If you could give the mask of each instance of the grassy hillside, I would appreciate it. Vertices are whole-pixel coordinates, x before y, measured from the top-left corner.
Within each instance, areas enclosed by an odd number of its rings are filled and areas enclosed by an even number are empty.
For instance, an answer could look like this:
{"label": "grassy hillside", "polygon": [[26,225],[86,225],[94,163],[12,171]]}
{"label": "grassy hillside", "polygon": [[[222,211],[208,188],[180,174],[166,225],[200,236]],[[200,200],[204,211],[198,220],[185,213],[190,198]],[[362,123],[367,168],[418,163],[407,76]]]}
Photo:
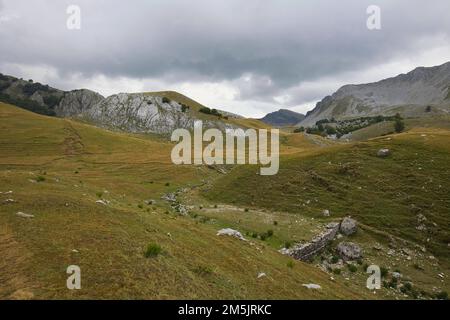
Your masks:
{"label": "grassy hillside", "polygon": [[[284,243],[310,239],[309,233],[292,232],[298,225],[290,225],[294,219],[302,223],[313,221],[324,223],[350,215],[360,223],[361,229],[354,240],[363,247],[366,262],[387,267],[391,271],[398,270],[424,291],[433,292],[439,288],[449,291],[448,278],[437,275],[443,272],[448,275],[450,259],[448,252],[450,237],[449,224],[450,193],[448,187],[450,180],[450,168],[448,160],[450,156],[450,130],[429,128],[414,128],[406,133],[373,139],[369,141],[343,145],[339,144],[312,149],[307,147],[298,152],[285,153],[280,164],[280,172],[274,176],[259,176],[251,166],[244,166],[234,169],[231,174],[217,179],[209,190],[200,195],[209,201],[229,204],[240,207],[249,208],[249,212],[258,211],[291,213],[286,225],[271,227],[276,235],[272,241],[273,247],[280,248]],[[387,158],[377,158],[377,151],[382,148],[389,148],[393,154]],[[245,227],[251,233],[260,230],[248,221]],[[326,209],[331,211],[331,218],[323,217],[322,212]],[[293,146],[295,142],[288,138],[285,144]],[[303,135],[297,135],[297,140],[301,141]],[[227,216],[219,218],[226,221]]]}
{"label": "grassy hillside", "polygon": [[246,128],[269,128],[270,126],[257,119],[249,119],[236,117],[220,118],[218,116],[214,115],[207,114],[200,112],[201,109],[206,107],[205,106],[190,98],[184,95],[174,91],[161,91],[159,92],[145,92],[146,95],[161,97],[165,97],[169,99],[177,102],[181,104],[189,107],[189,111],[197,118],[201,120],[207,121],[208,120],[213,121],[220,120],[225,122],[231,124]]}
{"label": "grassy hillside", "polygon": [[[371,296],[362,283],[347,285],[343,279],[331,280],[329,275],[312,265],[295,261],[279,254],[271,244],[257,239],[246,242],[232,238],[216,236],[217,231],[226,224],[220,221],[201,219],[196,213],[206,211],[196,205],[190,217],[177,215],[160,196],[183,187],[199,185],[205,180],[215,180],[219,175],[216,171],[203,167],[175,167],[170,162],[171,144],[154,138],[114,133],[68,120],[40,116],[6,104],[0,104],[0,255],[0,298],[36,299],[51,298],[123,298],[127,299],[222,298],[236,299],[241,298],[263,299],[268,298],[310,299],[333,298],[366,298]],[[82,276],[82,290],[72,292],[66,288],[66,268],[70,265],[80,265]],[[143,253],[149,244],[159,244],[163,250],[157,257],[146,258]],[[322,290],[311,290],[304,287],[304,283],[316,283],[322,285]],[[35,215],[30,219],[17,216],[17,212]],[[157,202],[149,205],[143,201],[153,199]],[[267,277],[256,278],[261,271]],[[96,203],[101,200],[108,204]]]}

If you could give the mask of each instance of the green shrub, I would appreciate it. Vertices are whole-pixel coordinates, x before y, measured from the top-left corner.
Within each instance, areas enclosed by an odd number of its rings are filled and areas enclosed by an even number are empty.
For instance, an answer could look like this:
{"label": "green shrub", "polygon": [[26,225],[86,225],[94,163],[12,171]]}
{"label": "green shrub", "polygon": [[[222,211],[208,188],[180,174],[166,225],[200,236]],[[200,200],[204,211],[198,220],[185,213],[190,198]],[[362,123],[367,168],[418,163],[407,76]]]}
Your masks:
{"label": "green shrub", "polygon": [[244,211],[246,212],[249,212],[249,209],[247,208],[246,207]]}
{"label": "green shrub", "polygon": [[42,182],[46,180],[45,177],[41,176],[38,176],[36,180],[38,182]]}
{"label": "green shrub", "polygon": [[161,246],[155,243],[153,243],[148,245],[144,255],[145,255],[146,258],[155,257],[157,257],[162,251],[162,250]]}
{"label": "green shrub", "polygon": [[138,208],[143,209],[143,205],[142,204],[138,204]]}
{"label": "green shrub", "polygon": [[286,241],[284,245],[285,248],[287,249],[291,248],[292,244],[292,242],[290,241]]}
{"label": "green shrub", "polygon": [[289,262],[288,260],[287,267],[288,267],[292,269],[292,267],[293,269],[295,265],[293,261],[291,259]]}
{"label": "green shrub", "polygon": [[273,225],[277,226],[278,224],[278,222],[277,221],[273,221]]}
{"label": "green shrub", "polygon": [[212,268],[208,266],[198,266],[192,271],[197,274],[201,276],[204,276],[213,274],[214,272],[213,268]]}
{"label": "green shrub", "polygon": [[170,103],[171,101],[169,98],[165,97],[163,97],[162,100],[163,103]]}
{"label": "green shrub", "polygon": [[405,126],[404,122],[400,119],[396,119],[395,121],[394,128],[396,133],[400,133],[404,131],[405,127]]}
{"label": "green shrub", "polygon": [[274,233],[273,230],[269,229],[271,230],[268,230],[266,234],[268,238],[269,237],[272,237]]}
{"label": "green shrub", "polygon": [[97,192],[96,195],[98,198],[102,198],[103,194],[103,192]]}
{"label": "green shrub", "polygon": [[337,269],[333,269],[333,273],[337,275],[340,275],[341,273],[341,269],[335,268]]}
{"label": "green shrub", "polygon": [[349,264],[348,267],[349,271],[353,273],[357,272],[357,267],[355,265],[351,264]]}
{"label": "green shrub", "polygon": [[263,241],[265,241],[267,238],[267,234],[265,233],[261,233],[260,235],[260,239]]}
{"label": "green shrub", "polygon": [[252,238],[257,238],[258,236],[258,234],[254,232],[252,234]]}
{"label": "green shrub", "polygon": [[448,293],[446,291],[442,291],[437,294],[436,295],[436,299],[443,300],[448,300]]}
{"label": "green shrub", "polygon": [[381,277],[384,278],[388,275],[388,269],[384,267],[380,267]]}
{"label": "green shrub", "polygon": [[334,255],[331,260],[332,265],[333,264],[335,264],[339,261],[339,257],[335,255]]}

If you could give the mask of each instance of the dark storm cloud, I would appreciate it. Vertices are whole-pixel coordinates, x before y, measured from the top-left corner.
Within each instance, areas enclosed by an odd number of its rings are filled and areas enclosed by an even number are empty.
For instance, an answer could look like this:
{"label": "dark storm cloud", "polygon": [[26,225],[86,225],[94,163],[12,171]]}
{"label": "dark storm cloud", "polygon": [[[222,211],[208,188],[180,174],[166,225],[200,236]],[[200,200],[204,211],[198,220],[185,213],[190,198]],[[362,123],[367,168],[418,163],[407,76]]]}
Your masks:
{"label": "dark storm cloud", "polygon": [[[449,36],[450,22],[447,15],[450,10],[450,2],[445,0],[428,3],[419,0],[377,1],[371,0],[331,1],[296,1],[232,0],[160,1],[74,0],[69,1],[53,0],[5,0],[4,7],[20,17],[2,25],[0,32],[0,62],[33,65],[48,65],[56,68],[62,77],[74,73],[88,77],[97,73],[111,77],[122,76],[134,78],[159,78],[165,81],[233,81],[242,87],[240,99],[264,100],[300,83],[344,72],[359,70],[403,56],[418,49],[424,39],[437,35]],[[366,7],[371,4],[380,5],[382,12],[382,31],[369,31],[366,27]],[[72,32],[66,28],[66,8],[70,3],[81,7],[82,30]],[[305,93],[294,89],[296,102],[309,101],[315,90]],[[250,81],[242,81],[246,74],[252,74]],[[426,43],[431,46],[439,44]]]}

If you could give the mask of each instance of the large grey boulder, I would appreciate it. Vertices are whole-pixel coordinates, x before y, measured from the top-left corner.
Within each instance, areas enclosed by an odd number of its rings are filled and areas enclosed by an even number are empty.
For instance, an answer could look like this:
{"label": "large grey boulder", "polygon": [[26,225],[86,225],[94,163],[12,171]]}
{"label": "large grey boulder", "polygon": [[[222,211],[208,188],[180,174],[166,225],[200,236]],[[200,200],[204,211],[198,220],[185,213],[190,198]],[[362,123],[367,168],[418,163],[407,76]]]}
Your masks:
{"label": "large grey boulder", "polygon": [[347,217],[343,219],[340,225],[340,232],[345,235],[348,236],[353,234],[356,233],[357,229],[357,224],[356,220]]}
{"label": "large grey boulder", "polygon": [[224,236],[222,235],[231,236],[237,238],[240,240],[246,241],[246,240],[239,231],[233,229],[227,228],[226,229],[222,229],[218,231],[217,236]]}
{"label": "large grey boulder", "polygon": [[337,251],[340,256],[346,261],[351,260],[356,260],[361,258],[362,256],[362,251],[359,245],[356,244],[351,242],[341,242],[337,247]]}

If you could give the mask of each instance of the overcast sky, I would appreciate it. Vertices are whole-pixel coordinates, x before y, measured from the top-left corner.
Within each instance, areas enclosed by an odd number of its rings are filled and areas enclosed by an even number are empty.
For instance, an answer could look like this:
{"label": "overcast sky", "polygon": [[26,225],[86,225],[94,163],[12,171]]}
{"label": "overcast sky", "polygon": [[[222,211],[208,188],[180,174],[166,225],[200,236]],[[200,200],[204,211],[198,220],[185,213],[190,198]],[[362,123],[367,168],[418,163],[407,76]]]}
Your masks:
{"label": "overcast sky", "polygon": [[[302,112],[312,109],[324,96],[331,94],[344,84],[369,82],[407,72],[418,66],[431,66],[450,61],[450,0],[390,0],[380,1],[351,0],[347,1],[303,0],[135,0],[131,1],[103,0],[0,0],[0,72],[41,82],[62,89],[86,88],[97,91],[106,96],[117,93],[165,90],[176,90],[193,98],[206,105],[252,117],[259,117],[280,107]],[[369,30],[366,25],[368,15],[365,9],[373,4],[381,8],[381,30]],[[78,5],[81,10],[81,30],[69,30],[66,23],[69,16],[66,12],[68,5]]]}

